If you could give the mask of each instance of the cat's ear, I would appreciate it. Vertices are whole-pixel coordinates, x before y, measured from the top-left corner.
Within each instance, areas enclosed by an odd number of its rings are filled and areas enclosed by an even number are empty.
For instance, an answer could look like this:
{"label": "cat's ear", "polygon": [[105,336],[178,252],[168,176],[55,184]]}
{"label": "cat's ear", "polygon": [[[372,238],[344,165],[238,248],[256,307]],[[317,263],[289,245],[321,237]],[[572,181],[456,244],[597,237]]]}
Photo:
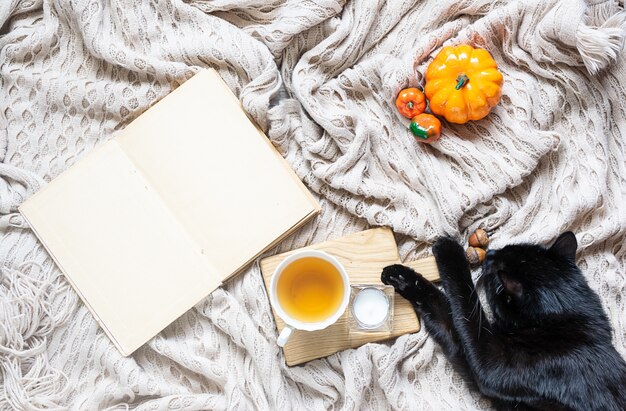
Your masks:
{"label": "cat's ear", "polygon": [[570,230],[560,235],[550,249],[553,253],[571,261],[575,261],[575,257],[577,246],[577,241],[575,236]]}
{"label": "cat's ear", "polygon": [[505,272],[499,272],[499,277],[504,288],[507,294],[520,298],[523,292],[523,286],[520,282],[513,278]]}

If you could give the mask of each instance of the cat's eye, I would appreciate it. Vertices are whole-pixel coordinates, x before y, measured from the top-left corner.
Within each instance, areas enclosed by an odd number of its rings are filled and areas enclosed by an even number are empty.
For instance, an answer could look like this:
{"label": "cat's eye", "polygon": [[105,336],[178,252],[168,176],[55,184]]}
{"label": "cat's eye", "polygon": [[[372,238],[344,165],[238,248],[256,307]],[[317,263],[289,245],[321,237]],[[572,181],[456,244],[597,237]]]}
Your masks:
{"label": "cat's eye", "polygon": [[513,295],[519,297],[522,295],[523,289],[521,282],[515,279],[508,273],[499,269],[498,275],[503,287],[507,294]]}

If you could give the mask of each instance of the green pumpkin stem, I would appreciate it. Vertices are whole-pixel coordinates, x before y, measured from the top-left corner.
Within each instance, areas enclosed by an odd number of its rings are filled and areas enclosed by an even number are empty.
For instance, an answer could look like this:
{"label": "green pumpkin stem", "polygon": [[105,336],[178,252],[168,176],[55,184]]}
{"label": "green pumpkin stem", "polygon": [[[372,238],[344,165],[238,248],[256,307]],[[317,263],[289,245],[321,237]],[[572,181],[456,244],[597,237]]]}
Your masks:
{"label": "green pumpkin stem", "polygon": [[465,85],[469,82],[469,78],[466,74],[462,73],[457,78],[457,83],[455,89],[458,90],[459,90]]}
{"label": "green pumpkin stem", "polygon": [[407,103],[407,107],[410,109],[413,109],[414,106],[412,101],[411,101]]}
{"label": "green pumpkin stem", "polygon": [[428,133],[426,129],[419,125],[415,122],[411,122],[410,127],[409,127],[411,131],[416,137],[424,140],[428,138]]}

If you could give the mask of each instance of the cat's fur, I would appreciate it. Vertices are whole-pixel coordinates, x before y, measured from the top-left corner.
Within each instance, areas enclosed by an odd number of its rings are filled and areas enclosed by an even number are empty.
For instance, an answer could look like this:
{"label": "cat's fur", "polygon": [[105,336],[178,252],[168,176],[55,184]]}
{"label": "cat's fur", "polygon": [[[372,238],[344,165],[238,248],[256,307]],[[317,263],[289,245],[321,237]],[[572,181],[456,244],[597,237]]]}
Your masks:
{"label": "cat's fur", "polygon": [[445,294],[410,268],[400,265],[387,266],[380,275],[383,282],[394,286],[397,292],[412,303],[427,330],[442,347],[445,354],[457,370],[482,393],[490,398],[498,410],[626,410],[626,364],[611,343],[611,327],[598,296],[589,286],[575,262],[577,243],[573,233],[567,231],[549,248],[532,245],[512,245],[488,252],[479,282],[484,282],[486,296],[493,315],[493,322],[488,322],[478,299],[464,250],[454,239],[440,238],[433,248]]}

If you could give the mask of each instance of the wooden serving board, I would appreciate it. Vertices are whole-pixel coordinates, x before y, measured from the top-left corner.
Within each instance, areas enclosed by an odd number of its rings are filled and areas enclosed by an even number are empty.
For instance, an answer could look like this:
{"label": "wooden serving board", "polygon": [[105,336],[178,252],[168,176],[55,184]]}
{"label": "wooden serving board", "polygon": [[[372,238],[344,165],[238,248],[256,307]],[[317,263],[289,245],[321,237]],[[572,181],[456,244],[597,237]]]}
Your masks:
{"label": "wooden serving board", "polygon": [[[270,282],[275,269],[282,260],[294,252],[305,249],[311,249],[324,251],[336,257],[344,266],[352,284],[380,284],[380,273],[385,266],[400,262],[397,246],[392,231],[387,228],[377,228],[355,233],[333,240],[313,245],[263,259],[260,264],[266,288],[269,289]],[[292,366],[329,355],[348,348],[355,348],[369,342],[379,341],[418,331],[420,327],[416,314],[408,301],[396,294],[394,302],[393,332],[365,333],[351,333],[348,329],[348,308],[342,317],[334,324],[323,330],[310,332],[295,330],[284,349],[286,364]],[[426,278],[432,281],[439,280],[439,275],[433,256],[404,264],[419,272]],[[273,312],[279,334],[286,324]]]}

